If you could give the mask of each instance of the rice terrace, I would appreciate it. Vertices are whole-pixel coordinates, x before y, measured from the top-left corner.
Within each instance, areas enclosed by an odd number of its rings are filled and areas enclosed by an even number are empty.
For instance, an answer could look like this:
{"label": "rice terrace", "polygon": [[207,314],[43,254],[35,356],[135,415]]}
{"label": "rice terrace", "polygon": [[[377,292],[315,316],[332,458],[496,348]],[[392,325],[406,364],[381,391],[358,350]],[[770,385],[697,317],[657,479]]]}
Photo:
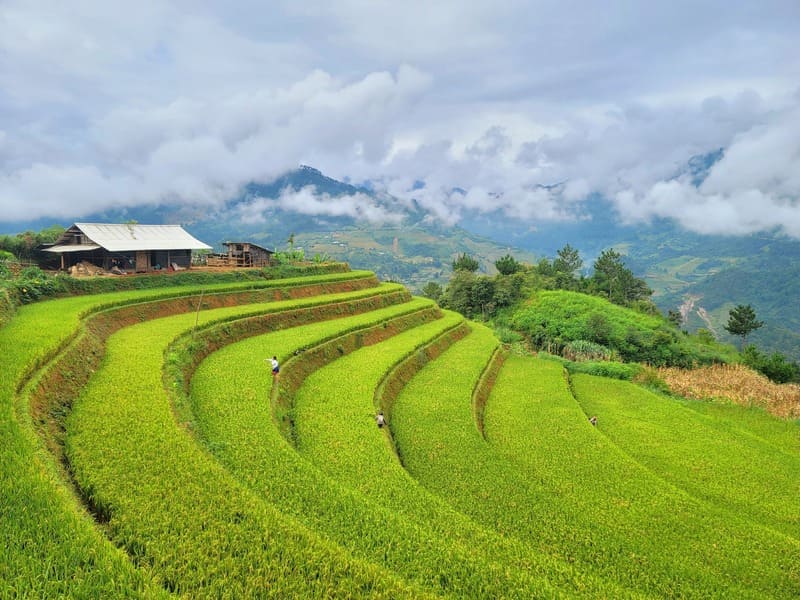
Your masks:
{"label": "rice terrace", "polygon": [[[101,290],[22,305],[0,329],[2,473],[0,485],[0,598],[771,598],[800,598],[800,433],[796,417],[780,418],[759,407],[692,399],[621,380],[565,370],[564,363],[502,344],[491,329],[364,271],[353,271],[343,263],[326,263],[271,279],[183,273],[157,278],[167,286]],[[281,371],[274,378],[266,361],[276,355]],[[384,428],[375,426],[379,410],[387,416]],[[146,281],[147,276],[128,276],[126,282]]]}

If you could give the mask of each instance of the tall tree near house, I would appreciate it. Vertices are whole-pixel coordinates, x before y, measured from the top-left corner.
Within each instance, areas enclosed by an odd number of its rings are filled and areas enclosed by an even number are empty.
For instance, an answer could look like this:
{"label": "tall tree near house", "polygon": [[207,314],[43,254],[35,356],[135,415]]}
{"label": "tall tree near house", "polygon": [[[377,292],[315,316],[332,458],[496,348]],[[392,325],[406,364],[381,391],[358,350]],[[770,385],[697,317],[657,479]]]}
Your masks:
{"label": "tall tree near house", "polygon": [[751,305],[738,305],[730,310],[728,322],[723,328],[732,334],[742,338],[742,349],[746,347],[747,336],[752,332],[763,326],[764,322],[757,320],[755,311]]}

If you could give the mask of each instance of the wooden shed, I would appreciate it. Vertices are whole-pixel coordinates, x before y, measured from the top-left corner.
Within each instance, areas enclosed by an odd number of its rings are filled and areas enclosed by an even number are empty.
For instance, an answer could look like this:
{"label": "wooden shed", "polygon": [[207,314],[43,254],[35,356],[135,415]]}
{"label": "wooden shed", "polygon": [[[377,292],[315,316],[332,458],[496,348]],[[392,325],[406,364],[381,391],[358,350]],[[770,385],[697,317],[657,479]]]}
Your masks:
{"label": "wooden shed", "polygon": [[223,244],[228,250],[224,253],[207,257],[207,265],[212,266],[247,267],[266,267],[271,264],[274,251],[269,250],[258,245],[248,242],[234,242],[228,241]]}
{"label": "wooden shed", "polygon": [[210,246],[194,238],[179,225],[106,224],[100,223],[75,223],[51,246],[42,250],[60,255],[62,270],[82,262],[87,262],[107,270],[117,269],[127,272],[147,272],[164,269],[180,270],[191,268],[192,250],[212,250]]}

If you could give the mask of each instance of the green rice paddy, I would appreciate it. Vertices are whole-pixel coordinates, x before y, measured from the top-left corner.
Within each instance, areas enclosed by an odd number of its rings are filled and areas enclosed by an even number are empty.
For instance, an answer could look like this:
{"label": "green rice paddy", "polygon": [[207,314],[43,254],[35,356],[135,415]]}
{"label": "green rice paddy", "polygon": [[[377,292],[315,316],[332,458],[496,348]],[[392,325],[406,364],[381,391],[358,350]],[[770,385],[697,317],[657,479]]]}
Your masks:
{"label": "green rice paddy", "polygon": [[[165,289],[76,297],[25,306],[0,332],[0,466],[0,598],[124,597],[483,598],[794,598],[800,596],[800,437],[798,426],[750,409],[663,397],[626,382],[583,375],[568,377],[557,362],[511,355],[497,369],[487,370],[499,345],[491,331],[361,272],[214,287]],[[276,354],[283,365],[276,380],[264,360]],[[379,409],[386,413],[386,427],[375,426]]]}

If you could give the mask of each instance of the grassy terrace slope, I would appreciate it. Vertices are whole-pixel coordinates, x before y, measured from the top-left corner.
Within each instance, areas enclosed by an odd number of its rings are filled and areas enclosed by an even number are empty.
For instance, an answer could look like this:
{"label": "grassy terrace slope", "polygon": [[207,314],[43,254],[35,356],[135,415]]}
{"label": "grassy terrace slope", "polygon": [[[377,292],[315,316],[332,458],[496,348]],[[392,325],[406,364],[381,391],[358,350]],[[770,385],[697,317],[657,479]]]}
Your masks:
{"label": "grassy terrace slope", "polygon": [[[612,379],[592,378],[597,385],[583,395],[588,398],[611,398],[626,409],[591,411],[602,416],[600,428],[593,428],[568,389],[560,363],[531,358],[511,357],[501,371],[486,410],[486,435],[493,446],[520,471],[538,479],[553,499],[538,509],[543,512],[552,503],[559,503],[569,522],[562,525],[565,531],[576,528],[590,532],[589,543],[621,557],[636,557],[627,563],[619,560],[619,570],[644,571],[649,585],[664,586],[659,593],[697,595],[698,591],[729,597],[760,593],[765,597],[791,597],[798,592],[798,582],[790,568],[780,562],[798,554],[798,545],[719,509],[725,504],[703,502],[670,486],[619,449],[602,433],[616,427],[607,418],[636,425],[636,434],[630,438],[679,457],[682,449],[666,436],[656,440],[642,429],[643,407],[631,407],[631,400],[643,391],[629,383],[622,394]],[[673,436],[682,428],[691,429],[691,414],[673,422]],[[792,486],[786,477],[774,484],[775,489]],[[672,404],[648,394],[657,406]],[[711,436],[697,436],[698,443],[711,442]],[[548,515],[545,520],[553,526],[556,515]],[[734,454],[727,460],[732,463],[740,458]],[[578,376],[574,379],[585,382],[588,376]]]}
{"label": "grassy terrace slope", "polygon": [[[380,323],[387,315],[378,314],[347,318],[340,321],[308,325],[291,331],[272,333],[235,344],[216,353],[203,363],[193,380],[195,413],[208,446],[233,473],[284,511],[362,557],[383,565],[404,577],[439,594],[476,597],[496,597],[500,595],[529,595],[547,588],[541,580],[486,563],[486,557],[454,539],[452,526],[449,537],[441,536],[448,528],[433,529],[417,518],[409,518],[386,506],[383,498],[371,498],[331,478],[297,454],[276,429],[262,400],[265,383],[260,367],[260,348],[280,348],[286,353],[330,337],[332,331],[350,329],[354,323]],[[349,397],[362,399],[333,408],[334,414],[317,412],[317,422],[338,425],[345,421],[347,429],[362,433],[381,449],[383,460],[393,460],[380,431],[374,426],[372,400],[375,384],[394,361],[424,344],[458,329],[464,318],[449,312],[443,318],[397,334],[388,341],[361,349],[336,361],[329,367],[336,373],[354,360],[366,357],[370,373],[358,368],[350,377],[335,376],[334,382],[347,385]],[[419,491],[397,465],[393,465],[406,484],[406,495],[420,505]],[[348,450],[345,439],[336,456],[350,458],[351,464],[364,458]],[[298,426],[306,421],[305,407],[298,407]],[[357,410],[364,429],[353,422],[351,410]],[[227,385],[219,386],[224,372],[229,374]],[[310,376],[311,381],[329,368],[324,368]],[[457,513],[449,517],[459,521]]]}
{"label": "grassy terrace slope", "polygon": [[491,445],[482,439],[474,421],[471,392],[480,374],[474,354],[486,357],[492,348],[491,340],[464,340],[422,370],[398,396],[391,426],[406,467],[422,484],[477,520],[548,552],[560,553],[585,572],[597,574],[624,587],[659,597],[678,595],[690,597],[793,597],[798,591],[796,576],[789,564],[797,564],[795,543],[743,522],[729,523],[727,517],[676,491],[598,437],[565,386],[560,365],[512,358],[503,366],[485,411],[485,430]]}
{"label": "grassy terrace slope", "polygon": [[[67,435],[68,453],[77,481],[100,515],[113,542],[127,549],[136,564],[149,564],[161,583],[170,590],[195,596],[228,594],[232,597],[247,597],[267,593],[276,596],[325,596],[337,588],[342,593],[390,597],[419,595],[392,574],[356,559],[252,494],[193,442],[190,436],[176,426],[168,398],[162,386],[161,371],[164,350],[173,338],[192,327],[196,316],[190,314],[149,321],[123,329],[109,338],[103,368],[94,375],[68,420]],[[242,307],[206,311],[200,315],[201,322],[234,316]],[[320,302],[315,300],[279,302],[262,306],[261,310],[276,311],[301,308],[304,303]],[[331,300],[362,294],[358,293],[331,295]],[[245,307],[250,312],[260,307]]]}
{"label": "grassy terrace slope", "polygon": [[[624,592],[613,584],[600,581],[543,552],[506,539],[478,525],[417,485],[402,468],[394,454],[392,444],[374,424],[375,409],[373,395],[388,371],[408,357],[416,360],[414,349],[432,337],[422,328],[418,328],[371,347],[362,349],[310,374],[296,394],[297,449],[333,479],[387,508],[384,525],[392,537],[384,560],[396,562],[398,568],[412,569],[429,586],[459,597],[528,597],[559,595],[570,597],[626,596]],[[479,374],[497,341],[488,333],[489,353],[475,364]],[[464,342],[456,342],[450,352]],[[439,358],[428,364],[435,365]]]}
{"label": "grassy terrace slope", "polygon": [[[28,410],[28,381],[38,381],[38,370],[83,333],[83,317],[111,307],[135,304],[134,317],[139,319],[158,311],[159,299],[173,299],[169,310],[197,310],[198,291],[184,286],[157,290],[142,290],[54,300],[22,307],[9,324],[0,329],[0,426],[0,525],[3,542],[0,546],[0,596],[58,597],[68,595],[83,597],[155,596],[162,591],[153,584],[146,569],[135,570],[124,554],[108,543],[68,489],[61,484],[58,470],[34,433]],[[203,307],[219,301],[236,304],[253,299],[256,289],[275,290],[293,287],[301,293],[315,293],[310,286],[314,282],[354,281],[363,280],[366,285],[375,285],[374,276],[366,271],[333,275],[298,278],[291,281],[250,282],[204,286]],[[269,298],[285,291],[267,292]]]}
{"label": "grassy terrace slope", "polygon": [[761,411],[682,400],[666,401],[636,386],[584,376],[575,376],[574,387],[577,397],[586,410],[602,415],[602,431],[622,449],[661,477],[695,497],[700,498],[712,505],[729,511],[731,518],[744,517],[800,541],[800,515],[798,498],[800,475],[800,429],[796,424],[771,417]]}
{"label": "grassy terrace slope", "polygon": [[[287,280],[130,292],[64,299],[24,307],[0,333],[0,467],[0,597],[431,597],[480,598],[581,597],[792,598],[800,596],[800,528],[796,491],[800,475],[800,436],[797,427],[742,408],[665,399],[623,382],[576,374],[569,383],[559,363],[498,353],[493,333],[392,284],[379,285],[370,273],[343,273]],[[276,386],[263,359],[277,353],[284,369]],[[380,406],[388,413],[388,428],[377,429],[373,415]],[[596,429],[587,423],[588,413],[601,417]],[[61,479],[68,472],[79,494]]]}

